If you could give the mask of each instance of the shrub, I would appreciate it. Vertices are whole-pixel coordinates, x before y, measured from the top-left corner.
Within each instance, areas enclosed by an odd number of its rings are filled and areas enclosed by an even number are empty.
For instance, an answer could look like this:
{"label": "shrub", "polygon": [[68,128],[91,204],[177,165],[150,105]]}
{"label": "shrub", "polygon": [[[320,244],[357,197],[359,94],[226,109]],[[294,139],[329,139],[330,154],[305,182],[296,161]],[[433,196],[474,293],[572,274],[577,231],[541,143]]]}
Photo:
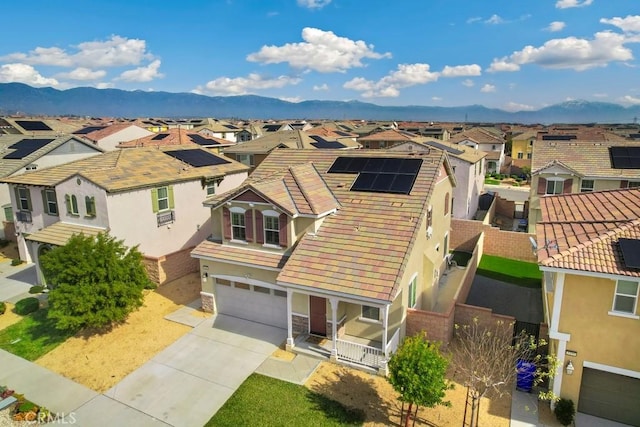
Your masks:
{"label": "shrub", "polygon": [[15,305],[14,311],[20,315],[26,315],[36,311],[39,309],[39,300],[34,297],[28,297],[18,301]]}
{"label": "shrub", "polygon": [[0,302],[0,315],[4,314],[6,310],[6,303],[4,302]]}
{"label": "shrub", "polygon": [[563,426],[567,426],[574,422],[575,410],[574,402],[570,399],[560,398],[556,403],[554,410],[554,413],[557,419]]}
{"label": "shrub", "polygon": [[32,294],[38,294],[43,292],[44,288],[44,286],[38,285],[34,286],[33,286],[29,289],[29,293]]}
{"label": "shrub", "polygon": [[13,260],[12,258],[11,264],[12,266],[16,266],[22,264],[23,261],[22,260],[18,258],[14,258]]}

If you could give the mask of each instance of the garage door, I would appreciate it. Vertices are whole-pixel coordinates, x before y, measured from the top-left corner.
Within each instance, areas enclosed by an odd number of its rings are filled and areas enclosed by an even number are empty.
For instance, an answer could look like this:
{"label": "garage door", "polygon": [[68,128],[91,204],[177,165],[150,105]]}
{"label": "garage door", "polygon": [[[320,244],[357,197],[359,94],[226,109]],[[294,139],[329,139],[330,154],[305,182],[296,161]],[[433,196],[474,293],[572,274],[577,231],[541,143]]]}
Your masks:
{"label": "garage door", "polygon": [[244,283],[234,283],[223,281],[216,284],[216,306],[219,313],[225,314],[253,321],[283,328],[287,328],[287,314],[286,292],[274,290],[266,287],[249,285]]}
{"label": "garage door", "polygon": [[583,368],[578,408],[579,412],[635,426],[640,426],[640,379],[615,374],[591,368]]}

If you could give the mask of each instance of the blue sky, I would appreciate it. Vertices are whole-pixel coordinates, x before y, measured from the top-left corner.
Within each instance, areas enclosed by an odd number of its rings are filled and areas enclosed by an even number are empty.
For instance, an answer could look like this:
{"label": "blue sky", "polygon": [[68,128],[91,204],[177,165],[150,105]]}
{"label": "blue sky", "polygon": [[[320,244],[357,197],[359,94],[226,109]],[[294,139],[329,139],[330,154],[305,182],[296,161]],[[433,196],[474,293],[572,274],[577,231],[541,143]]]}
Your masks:
{"label": "blue sky", "polygon": [[224,95],[257,94],[296,102],[304,100],[357,100],[383,105],[459,106],[477,104],[509,111],[530,110],[574,99],[609,102],[627,105],[640,104],[640,0],[254,0],[165,1],[133,0],[88,1],[84,0],[34,0],[11,7],[11,18],[4,19],[0,28],[0,82],[21,82],[40,87],[47,86],[63,89],[80,86]]}

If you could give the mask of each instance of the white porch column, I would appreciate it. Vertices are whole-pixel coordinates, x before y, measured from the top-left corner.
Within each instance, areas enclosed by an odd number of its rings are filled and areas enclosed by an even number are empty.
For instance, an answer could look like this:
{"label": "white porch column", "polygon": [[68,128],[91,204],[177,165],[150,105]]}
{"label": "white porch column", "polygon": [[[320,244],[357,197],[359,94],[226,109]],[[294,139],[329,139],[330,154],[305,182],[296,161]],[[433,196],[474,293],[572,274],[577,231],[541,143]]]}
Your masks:
{"label": "white porch column", "polygon": [[385,359],[386,361],[389,357],[388,352],[388,345],[387,347],[388,339],[388,321],[389,307],[390,306],[386,305],[382,307],[382,313],[383,333],[383,337],[382,342]]}
{"label": "white porch column", "polygon": [[330,302],[332,315],[332,347],[330,359],[334,361],[338,359],[337,344],[337,310],[339,302],[337,298],[329,298]]}
{"label": "white porch column", "polygon": [[293,290],[287,288],[286,293],[287,291],[287,325],[288,333],[286,343],[286,349],[291,350],[295,346],[293,337],[292,324],[292,300]]}

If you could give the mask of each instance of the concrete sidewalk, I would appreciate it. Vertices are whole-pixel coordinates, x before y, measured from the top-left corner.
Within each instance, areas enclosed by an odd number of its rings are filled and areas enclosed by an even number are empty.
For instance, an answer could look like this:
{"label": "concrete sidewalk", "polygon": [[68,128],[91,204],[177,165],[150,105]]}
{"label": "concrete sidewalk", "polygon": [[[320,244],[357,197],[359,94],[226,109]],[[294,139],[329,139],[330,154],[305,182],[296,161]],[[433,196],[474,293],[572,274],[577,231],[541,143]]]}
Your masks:
{"label": "concrete sidewalk", "polygon": [[36,284],[36,271],[35,264],[23,264],[16,266],[11,266],[11,260],[0,262],[0,301],[9,302],[13,304],[18,301],[24,298],[34,296],[28,293],[30,288]]}

